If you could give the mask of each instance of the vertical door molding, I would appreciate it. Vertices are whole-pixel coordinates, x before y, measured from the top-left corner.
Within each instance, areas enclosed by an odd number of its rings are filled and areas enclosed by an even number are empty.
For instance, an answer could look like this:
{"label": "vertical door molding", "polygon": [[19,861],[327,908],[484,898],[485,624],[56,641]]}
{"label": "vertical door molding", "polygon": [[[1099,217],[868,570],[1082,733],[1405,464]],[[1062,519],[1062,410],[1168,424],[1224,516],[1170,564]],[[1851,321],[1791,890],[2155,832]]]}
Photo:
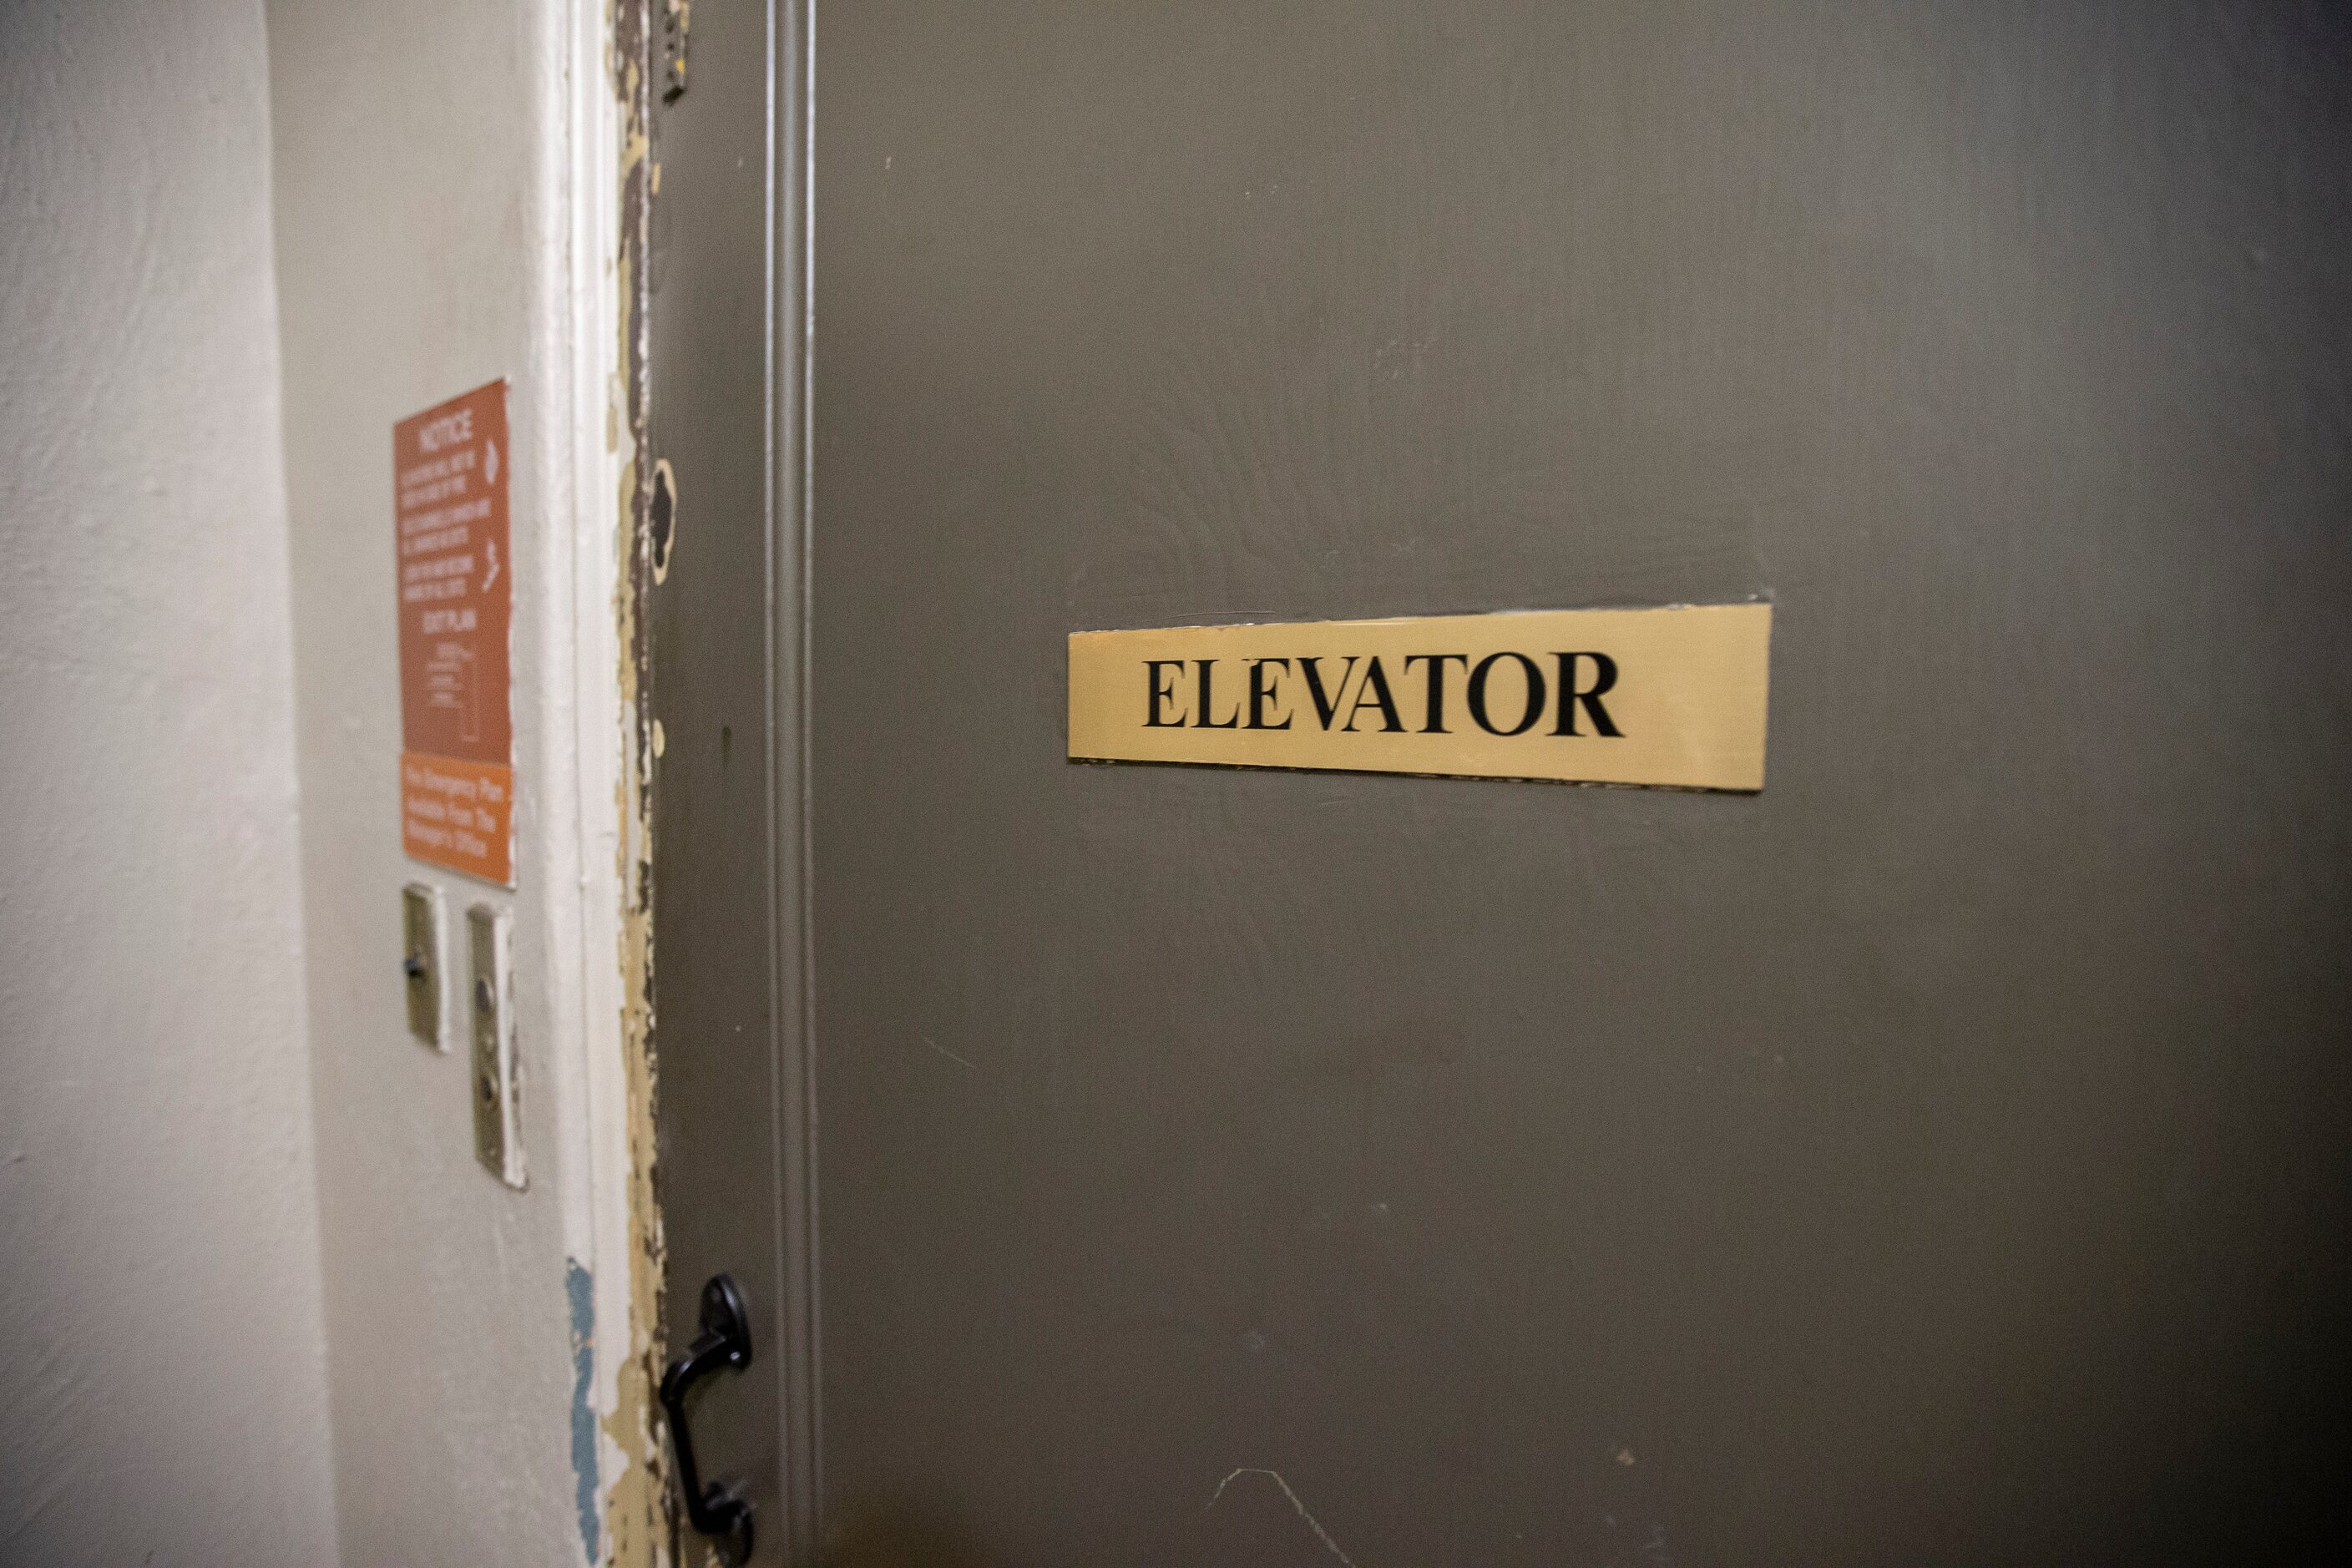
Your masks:
{"label": "vertical door molding", "polygon": [[809,881],[808,709],[809,560],[812,550],[808,430],[814,332],[810,312],[814,0],[771,0],[769,327],[768,335],[771,747],[774,912],[773,963],[776,1165],[779,1175],[775,1340],[781,1365],[782,1495],[786,1555],[793,1562],[811,1560],[818,1536],[821,1329],[817,1274],[816,1126]]}

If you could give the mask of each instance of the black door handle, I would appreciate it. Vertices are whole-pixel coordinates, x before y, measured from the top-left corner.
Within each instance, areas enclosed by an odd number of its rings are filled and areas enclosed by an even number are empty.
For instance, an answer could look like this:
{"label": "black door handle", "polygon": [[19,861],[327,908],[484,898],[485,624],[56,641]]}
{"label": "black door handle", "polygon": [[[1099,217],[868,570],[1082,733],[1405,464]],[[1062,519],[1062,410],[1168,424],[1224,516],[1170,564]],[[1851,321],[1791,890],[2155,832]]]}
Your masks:
{"label": "black door handle", "polygon": [[698,1467],[685,1403],[693,1385],[721,1366],[741,1370],[753,1356],[749,1323],[738,1288],[723,1271],[707,1281],[700,1299],[699,1336],[666,1369],[658,1394],[667,1417],[688,1521],[697,1532],[719,1541],[721,1562],[738,1565],[748,1559],[753,1541],[751,1506],[721,1482],[703,1482]]}

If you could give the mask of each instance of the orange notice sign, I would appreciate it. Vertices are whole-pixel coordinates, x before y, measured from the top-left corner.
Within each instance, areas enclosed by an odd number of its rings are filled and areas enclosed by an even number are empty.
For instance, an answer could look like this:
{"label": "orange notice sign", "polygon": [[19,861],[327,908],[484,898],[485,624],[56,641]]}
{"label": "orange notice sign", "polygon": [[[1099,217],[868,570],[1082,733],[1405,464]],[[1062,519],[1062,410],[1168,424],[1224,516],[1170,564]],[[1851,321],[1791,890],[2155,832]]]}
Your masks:
{"label": "orange notice sign", "polygon": [[394,431],[403,731],[401,784],[404,848],[413,858],[512,887],[512,730],[509,700],[510,576],[506,384],[499,380],[397,424]]}

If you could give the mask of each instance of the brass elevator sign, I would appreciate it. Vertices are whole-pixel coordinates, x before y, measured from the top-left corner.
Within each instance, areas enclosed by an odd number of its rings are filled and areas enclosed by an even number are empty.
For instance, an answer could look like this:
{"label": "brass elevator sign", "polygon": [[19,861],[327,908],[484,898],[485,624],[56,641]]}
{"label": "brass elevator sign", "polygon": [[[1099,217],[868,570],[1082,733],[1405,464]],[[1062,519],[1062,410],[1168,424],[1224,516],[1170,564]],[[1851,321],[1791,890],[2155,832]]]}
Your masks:
{"label": "brass elevator sign", "polygon": [[1069,758],[1399,773],[1751,791],[1763,787],[1770,605],[1752,604],[1642,609],[1531,612],[1391,619],[1078,632],[1069,637]]}

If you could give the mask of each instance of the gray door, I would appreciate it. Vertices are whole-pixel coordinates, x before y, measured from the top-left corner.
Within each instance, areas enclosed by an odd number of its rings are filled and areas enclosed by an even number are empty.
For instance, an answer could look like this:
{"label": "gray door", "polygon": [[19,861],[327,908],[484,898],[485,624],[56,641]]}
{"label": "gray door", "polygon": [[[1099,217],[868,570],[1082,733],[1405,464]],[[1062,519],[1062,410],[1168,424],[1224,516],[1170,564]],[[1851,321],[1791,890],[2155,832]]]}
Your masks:
{"label": "gray door", "polygon": [[[814,1125],[808,1285],[815,1309],[794,1444],[828,1562],[1021,1565],[2322,1563],[2352,1542],[2347,805],[2352,707],[2346,31],[2316,11],[1975,4],[1036,5],[900,0],[826,7],[816,27],[804,554],[778,619],[787,805],[781,861],[807,894],[772,930]],[[1756,796],[1065,762],[1064,637],[1076,628],[1735,600],[1775,601],[1769,787]],[[677,1285],[771,1244],[776,1163],[747,1148],[757,1197],[685,1190]]]}

